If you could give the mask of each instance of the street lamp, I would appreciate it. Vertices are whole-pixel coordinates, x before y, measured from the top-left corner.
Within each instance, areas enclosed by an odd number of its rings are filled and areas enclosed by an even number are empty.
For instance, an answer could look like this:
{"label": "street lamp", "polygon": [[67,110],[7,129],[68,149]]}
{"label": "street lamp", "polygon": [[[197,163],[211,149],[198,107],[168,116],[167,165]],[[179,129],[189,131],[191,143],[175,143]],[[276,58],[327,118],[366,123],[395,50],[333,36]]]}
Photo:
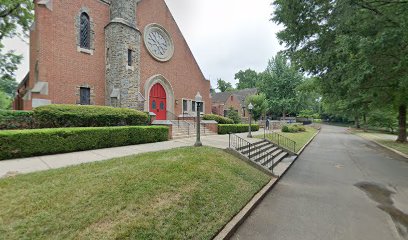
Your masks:
{"label": "street lamp", "polygon": [[202,97],[198,91],[196,96],[195,96],[197,117],[197,126],[196,141],[194,145],[195,147],[199,147],[203,145],[202,144],[200,140],[200,109],[202,102]]}
{"label": "street lamp", "polygon": [[254,106],[253,106],[251,102],[248,106],[249,112],[249,132],[247,137],[250,138],[252,138],[251,129],[251,125],[252,111]]}

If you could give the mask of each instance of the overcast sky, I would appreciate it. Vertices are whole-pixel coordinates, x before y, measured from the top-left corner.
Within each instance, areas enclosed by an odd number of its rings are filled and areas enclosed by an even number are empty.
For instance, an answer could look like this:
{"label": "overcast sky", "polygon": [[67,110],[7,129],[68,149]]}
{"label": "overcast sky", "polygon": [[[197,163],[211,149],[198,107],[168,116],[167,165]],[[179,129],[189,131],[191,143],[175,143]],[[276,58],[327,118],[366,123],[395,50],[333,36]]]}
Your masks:
{"label": "overcast sky", "polygon": [[[244,70],[250,68],[257,71],[263,71],[266,67],[268,60],[278,52],[283,49],[279,44],[275,34],[281,29],[276,24],[270,21],[272,11],[271,0],[193,0],[165,0],[170,9],[206,78],[211,80],[212,86],[216,88],[216,81],[218,77],[235,84],[234,75],[240,70]],[[28,45],[19,39],[5,40],[6,49],[15,49],[19,53],[24,55],[24,60],[17,74],[17,80],[20,82],[28,70]]]}

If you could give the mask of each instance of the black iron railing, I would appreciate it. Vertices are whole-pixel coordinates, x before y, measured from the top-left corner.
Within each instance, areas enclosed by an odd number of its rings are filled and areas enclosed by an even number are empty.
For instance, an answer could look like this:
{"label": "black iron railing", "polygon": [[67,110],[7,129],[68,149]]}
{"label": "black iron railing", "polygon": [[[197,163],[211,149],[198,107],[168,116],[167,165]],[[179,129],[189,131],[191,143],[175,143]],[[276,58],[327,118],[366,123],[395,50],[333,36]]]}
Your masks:
{"label": "black iron railing", "polygon": [[244,151],[242,150],[248,151],[248,155],[250,159],[251,157],[251,143],[240,137],[234,134],[230,133],[229,134],[229,148],[231,148],[236,150],[240,152]]}
{"label": "black iron railing", "polygon": [[173,113],[169,111],[166,112],[170,115],[170,118],[171,116],[172,120],[177,121],[177,125],[179,129],[180,127],[180,120],[178,116]]}
{"label": "black iron railing", "polygon": [[[249,159],[262,165],[265,166],[271,166],[269,169],[273,171],[274,162],[274,158],[275,156],[270,152],[266,151],[261,147],[251,143],[240,137],[234,134],[230,133],[229,134],[229,148],[233,149],[241,153],[242,154],[247,155]],[[267,165],[264,165],[264,163],[267,163]]]}
{"label": "black iron railing", "polygon": [[268,140],[272,142],[280,147],[290,151],[291,152],[296,154],[296,142],[276,132],[271,131],[264,128],[264,139]]}

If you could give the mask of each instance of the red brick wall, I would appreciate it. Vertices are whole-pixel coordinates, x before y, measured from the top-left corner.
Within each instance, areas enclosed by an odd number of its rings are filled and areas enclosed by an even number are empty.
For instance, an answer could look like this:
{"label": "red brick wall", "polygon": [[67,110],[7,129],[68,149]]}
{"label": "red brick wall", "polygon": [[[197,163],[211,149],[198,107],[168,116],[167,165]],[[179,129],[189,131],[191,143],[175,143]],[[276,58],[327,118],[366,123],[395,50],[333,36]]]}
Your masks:
{"label": "red brick wall", "polygon": [[[53,1],[53,10],[51,11],[44,6],[36,6],[36,24],[35,31],[31,33],[30,41],[30,89],[35,85],[35,66],[37,59],[39,62],[39,80],[44,81],[49,83],[49,96],[38,96],[33,93],[33,97],[45,99],[51,99],[53,103],[57,103],[76,104],[78,97],[76,93],[78,85],[87,84],[95,88],[95,105],[104,105],[105,99],[105,39],[104,28],[109,21],[109,6],[99,1],[92,0],[70,1],[57,1]],[[85,7],[89,9],[90,17],[94,23],[95,39],[95,49],[93,55],[82,53],[77,51],[77,35],[75,26],[76,16],[80,14],[81,7]]]}
{"label": "red brick wall", "polygon": [[[49,99],[56,104],[76,104],[78,99],[77,92],[77,86],[86,84],[94,88],[96,105],[105,105],[105,36],[104,28],[109,22],[109,6],[101,1],[95,0],[80,0],[74,1],[54,0],[52,12],[43,5],[35,7],[36,20],[35,29],[30,36],[30,73],[29,88],[33,88],[35,83],[35,63],[39,61],[39,81],[49,82],[49,96],[44,96],[33,94],[33,98]],[[205,79],[190,49],[164,1],[165,0],[145,0],[138,3],[137,14],[137,25],[143,36],[144,27],[151,23],[157,23],[165,27],[170,34],[175,46],[175,51],[171,60],[164,63],[154,60],[147,51],[142,41],[141,46],[141,73],[140,92],[144,95],[144,83],[151,77],[158,74],[163,75],[172,85],[175,97],[178,103],[175,107],[175,114],[181,114],[182,108],[182,98],[194,99],[198,90],[201,94],[205,105],[205,113],[211,113],[210,82]],[[78,16],[82,7],[89,9],[89,15],[94,24],[95,40],[95,48],[93,56],[88,54],[77,51],[77,30],[75,26],[76,16]],[[31,109],[31,101],[25,101],[23,109]]]}
{"label": "red brick wall", "polygon": [[163,75],[171,84],[174,90],[175,100],[178,100],[178,105],[175,105],[175,114],[182,114],[182,98],[190,99],[194,100],[198,90],[200,92],[205,103],[205,113],[211,113],[210,88],[210,82],[205,79],[192,53],[181,32],[167,6],[163,0],[148,0],[142,1],[138,4],[137,24],[143,35],[144,27],[151,23],[156,23],[162,25],[170,34],[174,43],[174,47],[175,51],[173,56],[170,61],[163,63],[156,61],[151,57],[143,42],[141,48],[141,91],[144,95],[144,85],[149,78],[157,74]]}

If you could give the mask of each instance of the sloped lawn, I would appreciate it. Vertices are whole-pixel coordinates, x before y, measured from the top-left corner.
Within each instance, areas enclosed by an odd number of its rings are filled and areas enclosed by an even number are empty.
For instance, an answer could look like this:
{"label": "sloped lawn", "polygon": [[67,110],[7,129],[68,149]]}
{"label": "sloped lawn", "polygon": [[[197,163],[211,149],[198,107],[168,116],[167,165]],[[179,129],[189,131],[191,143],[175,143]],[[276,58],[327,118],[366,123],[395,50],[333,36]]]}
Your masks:
{"label": "sloped lawn", "polygon": [[[279,134],[284,136],[296,142],[296,147],[295,152],[296,152],[300,151],[318,131],[318,130],[312,127],[307,127],[308,126],[305,127],[306,131],[302,132],[291,133],[283,132],[278,132]],[[285,145],[281,143],[283,148],[284,147],[289,148],[287,149],[294,148],[291,146],[285,146]],[[274,139],[267,136],[267,137],[270,141],[278,143],[274,140]],[[259,135],[255,137],[258,138],[262,138],[265,136],[263,135]]]}
{"label": "sloped lawn", "polygon": [[306,131],[304,132],[290,133],[282,132],[278,133],[296,142],[296,152],[297,152],[307,144],[311,138],[315,135],[318,130],[312,127],[305,127]]}
{"label": "sloped lawn", "polygon": [[211,239],[271,178],[221,150],[206,147],[200,148],[187,147],[173,150],[151,153],[107,161],[24,175],[0,180],[0,239],[207,239]]}

